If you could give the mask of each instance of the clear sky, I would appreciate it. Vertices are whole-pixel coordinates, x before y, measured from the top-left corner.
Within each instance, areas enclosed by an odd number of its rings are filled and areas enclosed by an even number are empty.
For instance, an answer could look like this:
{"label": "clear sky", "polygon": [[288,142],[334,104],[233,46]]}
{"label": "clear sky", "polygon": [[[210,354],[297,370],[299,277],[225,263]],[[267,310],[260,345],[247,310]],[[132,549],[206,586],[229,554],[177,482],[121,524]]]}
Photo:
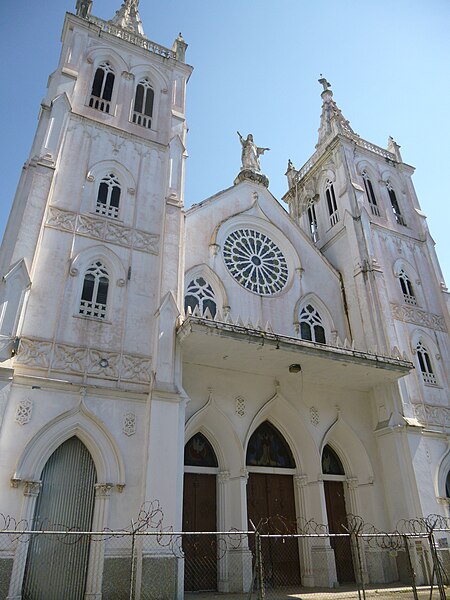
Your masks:
{"label": "clear sky", "polygon": [[[279,200],[286,190],[285,173],[288,157],[298,169],[314,151],[321,106],[319,76],[321,72],[330,81],[337,103],[357,134],[385,148],[389,134],[401,145],[403,160],[417,168],[413,179],[422,209],[426,213],[446,280],[450,286],[450,187],[449,183],[450,137],[449,99],[450,95],[450,0],[193,0],[140,0],[140,12],[147,37],[169,48],[180,30],[188,43],[187,62],[195,67],[188,88],[187,111],[189,127],[185,202],[189,206],[231,185],[240,167],[240,145],[236,132],[253,133],[257,145],[272,148],[261,159],[262,169],[270,180],[270,190]],[[75,0],[3,0],[0,29],[1,77],[0,112],[2,184],[0,199],[0,233],[3,232],[23,162],[27,159],[36,126],[40,101],[45,93],[47,78],[57,65],[60,48],[59,42],[65,11],[75,12]],[[94,0],[93,15],[110,20],[121,0]]]}

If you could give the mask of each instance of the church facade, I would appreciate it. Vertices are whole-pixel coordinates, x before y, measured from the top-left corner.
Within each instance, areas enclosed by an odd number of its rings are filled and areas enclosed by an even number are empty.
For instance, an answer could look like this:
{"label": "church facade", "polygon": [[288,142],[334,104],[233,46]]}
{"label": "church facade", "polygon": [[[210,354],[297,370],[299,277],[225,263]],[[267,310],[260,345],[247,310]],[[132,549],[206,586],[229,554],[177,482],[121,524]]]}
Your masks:
{"label": "church facade", "polygon": [[[242,137],[242,168],[231,187],[185,210],[183,189],[186,152],[185,95],[192,68],[185,62],[186,44],[180,33],[171,50],[146,39],[135,0],[126,0],[111,22],[92,16],[90,2],[81,0],[64,21],[60,61],[50,80],[29,158],[24,167],[0,252],[0,511],[37,529],[60,525],[94,531],[124,528],[148,501],[158,500],[166,526],[176,531],[245,531],[264,518],[282,517],[287,524],[313,519],[337,532],[346,514],[358,515],[382,530],[393,530],[400,519],[439,514],[450,517],[449,382],[450,356],[448,298],[431,237],[412,184],[413,168],[404,162],[394,139],[383,149],[356,135],[336,104],[329,84],[324,78],[319,136],[315,151],[299,170],[289,160],[286,193],[280,203],[270,192],[259,161],[265,149],[257,147],[252,136]],[[336,551],[321,543],[314,550],[329,567],[316,571],[310,553],[301,554],[293,568],[304,586],[332,586],[345,580]],[[242,547],[218,571],[212,586],[221,591],[246,590],[251,576],[251,553]],[[113,556],[105,546],[102,556],[90,554],[104,566],[85,581],[85,598],[102,598],[102,577],[113,577]],[[32,562],[32,549],[26,566],[12,555],[2,557],[14,574],[7,598],[22,598]],[[393,573],[373,553],[366,561],[367,581],[389,581]],[[183,573],[174,570],[171,597],[181,594]]]}

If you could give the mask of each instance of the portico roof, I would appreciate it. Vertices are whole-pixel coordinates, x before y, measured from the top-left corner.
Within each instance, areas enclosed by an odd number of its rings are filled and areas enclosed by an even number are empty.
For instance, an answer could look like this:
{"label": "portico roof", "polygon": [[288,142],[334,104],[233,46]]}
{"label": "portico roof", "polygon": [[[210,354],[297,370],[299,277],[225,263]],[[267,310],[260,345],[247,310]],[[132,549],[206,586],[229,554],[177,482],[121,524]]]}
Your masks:
{"label": "portico roof", "polygon": [[234,324],[221,322],[189,315],[178,328],[177,335],[181,345],[184,363],[189,364],[206,366],[238,372],[258,374],[277,378],[289,372],[289,366],[295,364],[300,365],[305,382],[363,391],[367,391],[375,386],[393,382],[406,375],[414,368],[412,363],[402,358],[395,358],[367,352],[317,343]]}

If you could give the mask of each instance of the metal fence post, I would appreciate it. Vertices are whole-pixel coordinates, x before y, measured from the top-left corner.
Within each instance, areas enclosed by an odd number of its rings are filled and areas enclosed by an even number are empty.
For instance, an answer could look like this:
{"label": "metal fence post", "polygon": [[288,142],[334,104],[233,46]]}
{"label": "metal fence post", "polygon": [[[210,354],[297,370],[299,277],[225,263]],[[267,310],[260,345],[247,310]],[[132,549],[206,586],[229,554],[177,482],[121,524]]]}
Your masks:
{"label": "metal fence post", "polygon": [[366,599],[364,580],[363,565],[361,555],[360,543],[360,539],[358,535],[360,531],[361,527],[356,528],[350,534],[355,550],[356,550],[357,566],[358,576],[357,574],[358,595],[359,599],[367,600]]}
{"label": "metal fence post", "polygon": [[135,555],[134,557],[135,551],[135,531],[132,531],[131,559],[130,580],[130,595],[128,599],[133,600],[135,595],[135,589],[134,585],[135,579]]}
{"label": "metal fence post", "polygon": [[256,530],[255,535],[256,564],[257,574],[258,600],[265,600],[264,578],[263,573],[263,565],[261,545],[261,539],[260,534]]}
{"label": "metal fence post", "polygon": [[440,600],[446,600],[446,596],[445,587],[443,579],[443,568],[440,561],[436,548],[433,530],[431,530],[429,534],[429,542],[430,548],[433,564],[433,570],[431,584],[433,588],[433,584],[434,574],[436,577],[436,581],[439,592]]}
{"label": "metal fence post", "polygon": [[408,537],[404,534],[403,538],[406,555],[407,561],[407,566],[410,574],[411,580],[411,584],[413,592],[414,600],[418,600],[418,596],[416,584],[416,575],[409,548]]}

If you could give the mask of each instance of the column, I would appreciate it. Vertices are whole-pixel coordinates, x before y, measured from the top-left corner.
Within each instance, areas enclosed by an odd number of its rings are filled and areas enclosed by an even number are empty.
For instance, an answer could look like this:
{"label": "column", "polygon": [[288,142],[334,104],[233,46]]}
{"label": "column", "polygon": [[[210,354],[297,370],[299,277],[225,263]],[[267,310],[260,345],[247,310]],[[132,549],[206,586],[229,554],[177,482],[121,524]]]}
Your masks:
{"label": "column", "polygon": [[[299,549],[301,572],[301,577],[302,585],[306,587],[310,587],[314,586],[314,581],[311,549],[314,538],[299,538]],[[298,530],[300,534],[303,525],[307,520],[307,510],[306,487],[308,483],[308,479],[306,475],[294,475],[294,485],[295,501],[297,509],[297,520],[299,524]]]}

